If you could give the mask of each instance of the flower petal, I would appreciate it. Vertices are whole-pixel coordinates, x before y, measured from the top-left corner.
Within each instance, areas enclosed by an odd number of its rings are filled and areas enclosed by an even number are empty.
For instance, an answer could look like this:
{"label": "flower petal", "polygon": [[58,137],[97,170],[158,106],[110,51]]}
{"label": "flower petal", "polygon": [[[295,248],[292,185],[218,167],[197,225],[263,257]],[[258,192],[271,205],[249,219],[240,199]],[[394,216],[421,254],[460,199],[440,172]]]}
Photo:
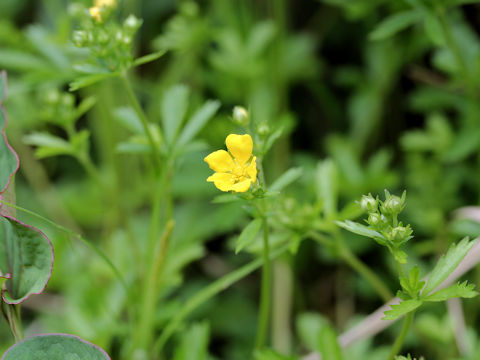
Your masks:
{"label": "flower petal", "polygon": [[250,187],[252,182],[250,179],[246,178],[243,178],[246,180],[243,180],[233,185],[231,188],[234,192],[244,192],[248,191]]}
{"label": "flower petal", "polygon": [[223,173],[224,172],[232,171],[234,164],[233,160],[226,150],[219,150],[214,152],[213,152],[203,159],[208,163],[208,164],[211,169],[217,172]]}
{"label": "flower petal", "polygon": [[244,165],[252,155],[253,145],[253,140],[249,134],[241,135],[231,134],[226,137],[226,145],[228,149],[235,159],[239,165]]}
{"label": "flower petal", "polygon": [[246,170],[247,174],[253,182],[256,182],[257,178],[257,172],[256,161],[256,157],[253,157],[252,161],[251,161]]}
{"label": "flower petal", "polygon": [[214,184],[219,190],[224,191],[228,191],[232,190],[232,186],[234,185],[234,176],[231,174],[225,173],[221,173],[217,172],[207,178],[207,182],[213,182]]}

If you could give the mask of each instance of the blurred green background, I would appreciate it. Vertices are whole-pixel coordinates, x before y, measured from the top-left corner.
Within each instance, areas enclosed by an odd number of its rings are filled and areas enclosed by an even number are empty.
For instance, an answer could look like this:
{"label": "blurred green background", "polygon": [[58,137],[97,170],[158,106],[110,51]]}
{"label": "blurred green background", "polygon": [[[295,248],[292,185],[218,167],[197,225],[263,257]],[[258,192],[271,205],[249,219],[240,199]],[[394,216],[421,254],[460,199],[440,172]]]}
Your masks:
{"label": "blurred green background", "polygon": [[[120,0],[117,15],[121,20],[132,13],[144,21],[134,41],[135,57],[165,49],[163,58],[133,69],[134,87],[151,120],[159,118],[162,95],[174,84],[183,83],[190,89],[190,102],[193,109],[207,99],[218,99],[222,103],[218,114],[200,134],[201,146],[180,160],[174,176],[175,226],[165,293],[155,318],[160,328],[196,290],[251,259],[249,254],[234,255],[232,239],[246,223],[246,215],[238,204],[211,204],[211,199],[219,192],[204,180],[211,173],[202,158],[211,150],[223,148],[224,137],[237,129],[230,116],[235,105],[248,107],[257,127],[284,131],[264,161],[267,182],[271,182],[291,166],[303,167],[303,176],[289,188],[279,207],[287,218],[279,221],[299,230],[325,214],[318,210],[324,199],[319,194],[323,160],[330,159],[337,170],[336,182],[338,209],[346,209],[364,193],[381,194],[386,187],[397,194],[406,189],[408,198],[404,221],[412,224],[416,238],[409,243],[409,253],[424,269],[462,235],[478,236],[480,227],[477,223],[456,218],[453,212],[459,207],[478,205],[480,197],[480,108],[478,87],[480,76],[480,5],[474,0],[417,0],[397,1],[375,0],[230,0],[192,1]],[[98,243],[127,277],[132,263],[125,232],[115,226],[115,214],[109,219],[111,202],[85,174],[80,164],[65,155],[38,160],[24,135],[43,130],[64,138],[65,134],[48,120],[60,116],[58,107],[52,112],[47,95],[55,91],[63,94],[78,74],[74,68],[87,54],[72,44],[72,33],[79,26],[69,11],[73,2],[56,0],[1,0],[0,5],[0,68],[9,71],[9,93],[5,104],[10,119],[8,134],[21,159],[21,170],[17,178],[17,203],[44,215]],[[54,271],[46,293],[30,300],[23,308],[27,333],[70,332],[91,340],[106,349],[115,359],[128,328],[122,317],[129,301],[107,267],[85,246],[45,227],[39,220],[21,214],[27,221],[50,233],[57,253]],[[292,314],[286,325],[289,351],[301,353],[310,348],[302,330],[313,318],[296,317],[306,313],[320,313],[331,320],[340,332],[353,320],[383,304],[367,283],[338,259],[338,254],[307,239],[300,244],[297,252],[284,256],[276,266],[280,273],[277,300]],[[128,130],[119,123],[114,109],[125,105],[127,99],[115,80],[106,80],[73,93],[76,104],[92,95],[97,103],[75,125],[91,132],[89,152],[104,179],[120,174],[118,199],[132,216],[131,225],[137,238],[146,234],[150,185],[143,182],[142,161],[116,146],[128,139]],[[251,275],[198,309],[189,319],[209,322],[209,357],[228,360],[249,358],[255,332],[259,274]],[[438,305],[419,315],[414,337],[406,346],[431,359],[459,359],[451,328],[444,331],[445,309]],[[345,233],[343,237],[352,250],[395,290],[393,263],[373,242]],[[352,350],[349,359],[382,358],[382,345],[389,343],[389,332],[378,337],[376,351],[365,344]],[[479,313],[475,299],[464,304],[470,336],[475,339]],[[1,346],[6,349],[11,342],[5,322],[0,323]],[[472,348],[462,359],[477,359],[479,349]],[[188,345],[178,336],[169,349]],[[188,331],[208,331],[202,322]],[[480,270],[471,275],[475,282],[480,281]]]}

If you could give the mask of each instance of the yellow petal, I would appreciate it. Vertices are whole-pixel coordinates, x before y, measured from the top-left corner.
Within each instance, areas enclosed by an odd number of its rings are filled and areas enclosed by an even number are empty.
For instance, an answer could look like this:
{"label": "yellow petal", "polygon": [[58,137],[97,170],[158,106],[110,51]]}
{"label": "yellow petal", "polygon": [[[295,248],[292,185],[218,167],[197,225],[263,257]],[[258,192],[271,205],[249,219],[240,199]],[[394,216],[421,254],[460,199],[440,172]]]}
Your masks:
{"label": "yellow petal", "polygon": [[93,7],[89,8],[89,12],[90,14],[95,20],[100,21],[101,21],[101,15],[100,8],[95,6],[96,7]]}
{"label": "yellow petal", "polygon": [[224,150],[219,150],[214,152],[213,152],[203,159],[208,163],[208,164],[212,170],[222,173],[227,172],[232,170],[234,166],[234,162],[228,152]]}
{"label": "yellow petal", "polygon": [[219,172],[215,173],[211,176],[207,178],[208,183],[209,182],[213,182],[214,184],[219,190],[224,191],[228,191],[232,190],[232,186],[234,185],[234,177],[232,174],[224,173],[217,173]]}
{"label": "yellow petal", "polygon": [[252,155],[253,145],[253,140],[249,134],[241,135],[231,134],[226,137],[226,146],[237,162],[238,164],[242,165],[246,163]]}
{"label": "yellow petal", "polygon": [[249,189],[252,182],[250,179],[247,178],[243,178],[246,180],[243,180],[233,185],[231,188],[234,192],[245,192]]}
{"label": "yellow petal", "polygon": [[256,182],[257,176],[256,157],[253,157],[252,161],[251,162],[248,166],[246,170],[247,174],[253,182]]}

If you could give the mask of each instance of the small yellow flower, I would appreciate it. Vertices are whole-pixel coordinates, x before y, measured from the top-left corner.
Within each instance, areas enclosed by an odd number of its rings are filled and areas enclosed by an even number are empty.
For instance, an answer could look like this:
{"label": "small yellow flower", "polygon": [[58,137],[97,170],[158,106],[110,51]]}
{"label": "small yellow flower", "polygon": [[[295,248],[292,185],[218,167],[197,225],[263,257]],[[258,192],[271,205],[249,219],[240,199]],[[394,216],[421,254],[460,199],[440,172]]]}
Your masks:
{"label": "small yellow flower", "polygon": [[207,182],[213,182],[216,187],[222,191],[247,192],[252,183],[256,182],[257,177],[256,156],[252,157],[253,143],[251,136],[247,134],[243,135],[229,134],[226,139],[226,145],[229,152],[221,149],[210,154],[204,159],[208,164],[211,169],[215,171],[213,175],[207,178]]}
{"label": "small yellow flower", "polygon": [[89,12],[92,17],[97,21],[101,21],[101,11],[100,7],[95,6],[90,8],[89,7]]}
{"label": "small yellow flower", "polygon": [[116,0],[95,0],[95,7],[101,8],[102,6],[111,7],[115,7],[117,3],[116,4]]}

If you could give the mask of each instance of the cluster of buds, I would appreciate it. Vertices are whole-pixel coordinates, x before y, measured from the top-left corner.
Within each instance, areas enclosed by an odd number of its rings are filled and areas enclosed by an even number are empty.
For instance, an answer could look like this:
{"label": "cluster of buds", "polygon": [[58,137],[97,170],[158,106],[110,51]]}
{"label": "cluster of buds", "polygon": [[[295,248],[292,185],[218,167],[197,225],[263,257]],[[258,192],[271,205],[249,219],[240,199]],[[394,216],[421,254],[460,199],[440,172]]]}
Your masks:
{"label": "cluster of buds", "polygon": [[108,71],[119,71],[128,68],[131,64],[133,60],[131,53],[133,38],[141,25],[142,21],[133,15],[129,15],[120,25],[113,16],[117,5],[115,0],[95,0],[94,6],[87,8],[80,4],[74,4],[70,6],[70,14],[79,21],[80,25],[78,30],[74,31],[72,39],[74,44],[80,48],[85,48],[89,49],[95,60],[95,65],[106,66]]}
{"label": "cluster of buds", "polygon": [[405,191],[400,198],[396,195],[392,195],[385,189],[385,200],[381,201],[378,197],[374,198],[371,194],[367,195],[363,195],[359,203],[362,210],[368,213],[368,218],[366,221],[371,229],[381,233],[390,243],[393,247],[398,247],[412,238],[412,230],[409,224],[405,226],[397,220],[398,216],[405,207],[406,195]]}
{"label": "cluster of buds", "polygon": [[61,92],[56,89],[51,89],[41,94],[40,99],[42,104],[40,113],[40,117],[45,121],[53,123],[60,126],[68,126],[74,120],[75,104],[75,97],[71,93],[65,92]]}

